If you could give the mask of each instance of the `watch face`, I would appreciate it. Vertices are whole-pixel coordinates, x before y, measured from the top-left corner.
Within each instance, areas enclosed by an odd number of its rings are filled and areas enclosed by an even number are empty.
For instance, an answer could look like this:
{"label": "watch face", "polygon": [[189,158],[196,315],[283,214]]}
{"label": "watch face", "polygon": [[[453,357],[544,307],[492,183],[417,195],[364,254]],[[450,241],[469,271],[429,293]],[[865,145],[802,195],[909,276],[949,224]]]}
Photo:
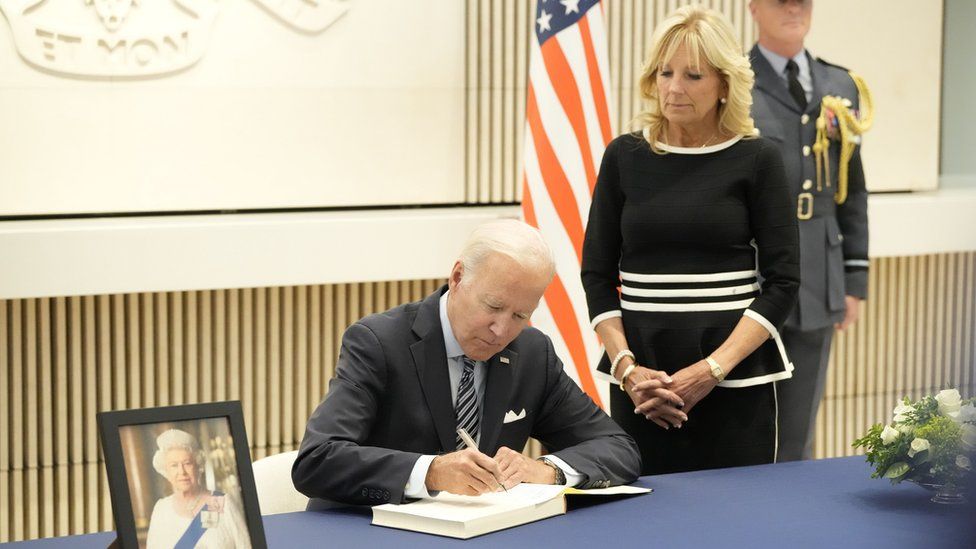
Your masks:
{"label": "watch face", "polygon": [[722,381],[724,378],[724,373],[720,367],[716,365],[711,365],[711,371],[712,375],[719,381]]}

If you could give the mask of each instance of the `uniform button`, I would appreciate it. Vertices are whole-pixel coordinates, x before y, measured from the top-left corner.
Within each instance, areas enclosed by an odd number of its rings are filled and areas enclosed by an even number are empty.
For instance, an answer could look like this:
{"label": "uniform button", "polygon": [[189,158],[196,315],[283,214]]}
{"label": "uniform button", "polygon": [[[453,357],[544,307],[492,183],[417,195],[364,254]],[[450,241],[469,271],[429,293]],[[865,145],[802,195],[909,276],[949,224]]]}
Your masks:
{"label": "uniform button", "polygon": [[812,188],[813,184],[811,180],[808,179],[803,182],[802,186],[804,190],[808,190]]}
{"label": "uniform button", "polygon": [[805,114],[804,113],[801,117],[801,123],[805,125],[806,124],[809,122],[809,115]]}
{"label": "uniform button", "polygon": [[802,151],[804,156],[809,156],[810,154],[811,148],[808,146],[803,146]]}

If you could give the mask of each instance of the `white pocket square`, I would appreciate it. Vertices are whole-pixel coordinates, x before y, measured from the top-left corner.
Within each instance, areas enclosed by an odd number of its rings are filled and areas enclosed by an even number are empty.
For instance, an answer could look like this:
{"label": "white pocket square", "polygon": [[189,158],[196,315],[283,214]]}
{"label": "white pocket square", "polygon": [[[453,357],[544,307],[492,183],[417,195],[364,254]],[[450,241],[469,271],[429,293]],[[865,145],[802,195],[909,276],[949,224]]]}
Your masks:
{"label": "white pocket square", "polygon": [[526,412],[524,408],[517,414],[512,410],[508,411],[504,416],[503,423],[509,423],[517,421],[526,418]]}

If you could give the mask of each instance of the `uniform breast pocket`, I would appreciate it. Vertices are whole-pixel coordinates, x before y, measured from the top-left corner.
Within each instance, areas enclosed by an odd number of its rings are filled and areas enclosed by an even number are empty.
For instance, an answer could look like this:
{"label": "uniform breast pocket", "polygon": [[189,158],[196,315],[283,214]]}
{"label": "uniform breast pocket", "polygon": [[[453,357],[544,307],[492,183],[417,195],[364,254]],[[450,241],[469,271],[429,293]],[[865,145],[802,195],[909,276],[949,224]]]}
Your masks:
{"label": "uniform breast pocket", "polygon": [[844,261],[842,245],[843,238],[836,220],[833,216],[825,218],[826,243],[827,249],[826,259],[827,263],[826,274],[826,284],[829,310],[834,311],[842,311],[845,307],[845,298]]}

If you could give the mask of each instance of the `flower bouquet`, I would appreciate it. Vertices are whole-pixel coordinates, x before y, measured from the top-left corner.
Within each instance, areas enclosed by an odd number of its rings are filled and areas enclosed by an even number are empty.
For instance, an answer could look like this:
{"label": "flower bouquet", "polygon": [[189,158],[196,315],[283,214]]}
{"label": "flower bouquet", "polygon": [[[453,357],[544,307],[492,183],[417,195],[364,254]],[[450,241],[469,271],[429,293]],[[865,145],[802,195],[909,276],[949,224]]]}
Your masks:
{"label": "flower bouquet", "polygon": [[949,389],[913,402],[906,397],[893,411],[893,421],[888,425],[876,424],[861,438],[855,440],[852,447],[865,449],[867,461],[876,468],[871,478],[889,478],[894,485],[906,479],[938,493],[931,500],[940,503],[961,503],[965,500],[961,493],[971,469],[971,456],[976,448],[976,399],[963,400],[957,390]]}

